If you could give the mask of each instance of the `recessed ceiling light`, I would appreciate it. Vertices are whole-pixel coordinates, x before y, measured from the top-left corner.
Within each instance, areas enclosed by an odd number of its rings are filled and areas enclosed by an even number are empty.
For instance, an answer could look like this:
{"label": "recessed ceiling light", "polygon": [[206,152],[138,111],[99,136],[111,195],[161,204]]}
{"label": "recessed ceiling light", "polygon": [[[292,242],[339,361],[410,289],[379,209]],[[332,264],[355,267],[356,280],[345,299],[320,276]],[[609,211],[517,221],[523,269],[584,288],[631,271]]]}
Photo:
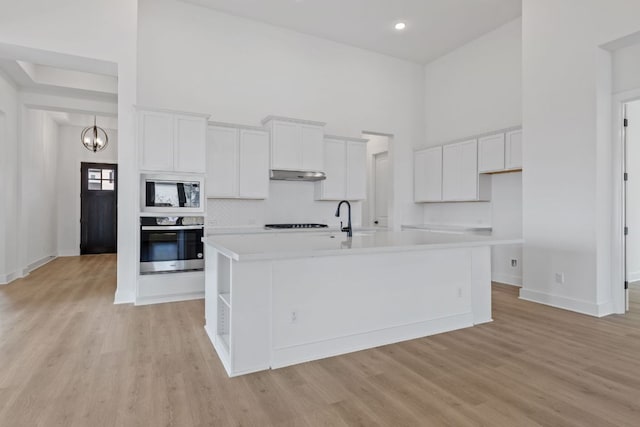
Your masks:
{"label": "recessed ceiling light", "polygon": [[406,29],[406,24],[403,22],[399,22],[395,24],[394,28],[399,31]]}

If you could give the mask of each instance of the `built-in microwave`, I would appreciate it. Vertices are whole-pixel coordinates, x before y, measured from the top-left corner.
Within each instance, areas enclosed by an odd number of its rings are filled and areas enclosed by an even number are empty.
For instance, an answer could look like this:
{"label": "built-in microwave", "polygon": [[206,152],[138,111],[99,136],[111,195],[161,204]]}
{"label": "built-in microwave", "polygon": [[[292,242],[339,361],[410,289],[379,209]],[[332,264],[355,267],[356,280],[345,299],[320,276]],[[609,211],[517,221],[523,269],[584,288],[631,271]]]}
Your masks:
{"label": "built-in microwave", "polygon": [[204,181],[203,177],[199,176],[141,174],[141,211],[153,213],[200,213],[204,212],[204,192],[203,187]]}

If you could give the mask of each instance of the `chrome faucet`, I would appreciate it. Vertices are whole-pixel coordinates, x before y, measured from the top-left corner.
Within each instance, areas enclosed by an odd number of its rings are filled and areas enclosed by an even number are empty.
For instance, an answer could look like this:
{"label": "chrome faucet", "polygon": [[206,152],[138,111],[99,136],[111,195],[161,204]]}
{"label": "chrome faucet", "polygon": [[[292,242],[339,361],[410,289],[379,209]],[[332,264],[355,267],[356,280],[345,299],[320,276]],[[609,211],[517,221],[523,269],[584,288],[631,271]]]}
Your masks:
{"label": "chrome faucet", "polygon": [[346,232],[348,237],[352,237],[353,235],[351,216],[351,207],[350,202],[346,200],[342,200],[338,205],[335,215],[336,217],[340,217],[340,209],[343,203],[346,203],[348,208],[348,223],[347,227],[343,227],[343,224],[341,220],[340,224],[340,228],[342,232]]}

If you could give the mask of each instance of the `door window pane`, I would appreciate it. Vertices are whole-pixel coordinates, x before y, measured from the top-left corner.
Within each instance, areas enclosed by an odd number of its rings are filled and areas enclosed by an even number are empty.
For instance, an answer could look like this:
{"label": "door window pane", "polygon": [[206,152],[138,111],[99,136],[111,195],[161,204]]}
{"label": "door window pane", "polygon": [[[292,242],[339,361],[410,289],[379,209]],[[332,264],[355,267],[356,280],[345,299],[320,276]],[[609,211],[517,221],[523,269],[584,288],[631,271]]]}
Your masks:
{"label": "door window pane", "polygon": [[88,169],[88,189],[95,191],[115,191],[115,169]]}
{"label": "door window pane", "polygon": [[101,180],[89,180],[88,187],[89,190],[100,190],[102,189]]}

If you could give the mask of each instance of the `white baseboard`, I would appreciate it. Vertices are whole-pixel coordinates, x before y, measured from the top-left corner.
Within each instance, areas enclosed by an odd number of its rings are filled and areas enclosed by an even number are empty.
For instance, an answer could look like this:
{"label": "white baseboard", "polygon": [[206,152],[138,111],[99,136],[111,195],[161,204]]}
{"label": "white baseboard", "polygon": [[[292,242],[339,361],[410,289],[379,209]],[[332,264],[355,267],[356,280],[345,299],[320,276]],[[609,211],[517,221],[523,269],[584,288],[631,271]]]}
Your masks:
{"label": "white baseboard", "polygon": [[204,291],[199,291],[201,292],[197,292],[182,294],[161,296],[143,297],[138,297],[135,301],[135,305],[138,306],[155,304],[175,302],[185,301],[192,300],[201,299],[205,299]]}
{"label": "white baseboard", "polygon": [[534,302],[558,308],[596,317],[601,317],[612,314],[612,303],[610,302],[598,304],[587,301],[581,300],[525,289],[521,289],[519,298],[527,301]]}
{"label": "white baseboard", "polygon": [[80,256],[80,255],[79,251],[61,251],[58,253],[58,257],[69,257]]}
{"label": "white baseboard", "polygon": [[29,264],[25,270],[27,274],[41,267],[57,258],[57,255],[49,255],[51,256],[46,256],[36,261]]}
{"label": "white baseboard", "polygon": [[0,275],[0,285],[5,285],[9,284],[14,281],[23,277],[23,275],[19,272],[14,272],[4,275]]}
{"label": "white baseboard", "polygon": [[491,277],[492,281],[504,284],[520,287],[522,286],[522,277],[520,276],[507,274],[496,272],[492,272]]}

